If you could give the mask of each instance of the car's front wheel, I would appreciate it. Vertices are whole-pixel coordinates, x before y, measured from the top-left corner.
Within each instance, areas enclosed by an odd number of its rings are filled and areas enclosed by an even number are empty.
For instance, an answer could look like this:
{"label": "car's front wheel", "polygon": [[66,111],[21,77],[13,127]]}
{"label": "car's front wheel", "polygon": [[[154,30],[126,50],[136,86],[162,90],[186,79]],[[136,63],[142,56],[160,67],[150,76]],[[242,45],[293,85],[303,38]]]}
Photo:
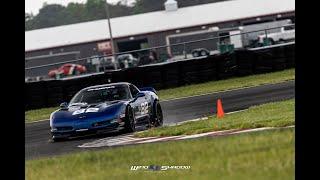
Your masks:
{"label": "car's front wheel", "polygon": [[153,115],[153,119],[152,120],[155,127],[158,127],[163,125],[163,115],[161,106],[159,102],[157,100],[154,105]]}
{"label": "car's front wheel", "polygon": [[51,137],[52,142],[60,142],[66,140],[66,138],[59,138],[52,136]]}
{"label": "car's front wheel", "polygon": [[274,46],[275,42],[272,38],[268,38],[269,41],[272,46],[273,44]]}

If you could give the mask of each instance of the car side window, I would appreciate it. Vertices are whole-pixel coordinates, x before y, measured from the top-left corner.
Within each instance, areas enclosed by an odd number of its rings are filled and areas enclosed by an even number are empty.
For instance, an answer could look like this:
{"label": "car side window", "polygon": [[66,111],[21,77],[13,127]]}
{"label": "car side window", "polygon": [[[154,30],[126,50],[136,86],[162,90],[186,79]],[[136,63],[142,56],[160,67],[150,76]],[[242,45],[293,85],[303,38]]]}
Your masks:
{"label": "car side window", "polygon": [[131,85],[130,86],[130,90],[133,97],[135,97],[138,93],[139,91],[135,86]]}
{"label": "car side window", "polygon": [[283,28],[285,29],[283,30],[294,30],[296,28],[293,26],[287,26]]}

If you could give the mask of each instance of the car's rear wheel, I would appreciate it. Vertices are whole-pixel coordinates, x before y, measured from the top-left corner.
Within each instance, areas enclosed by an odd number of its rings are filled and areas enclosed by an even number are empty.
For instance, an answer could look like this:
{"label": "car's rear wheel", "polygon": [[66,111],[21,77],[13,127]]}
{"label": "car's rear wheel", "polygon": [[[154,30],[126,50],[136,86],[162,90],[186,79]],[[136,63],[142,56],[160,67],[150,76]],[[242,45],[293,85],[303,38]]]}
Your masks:
{"label": "car's rear wheel", "polygon": [[273,44],[274,46],[275,42],[272,38],[268,38],[269,41],[272,46]]}
{"label": "car's rear wheel", "polygon": [[200,52],[201,56],[207,56],[208,54],[208,52],[204,50],[203,50]]}
{"label": "car's rear wheel", "polygon": [[155,127],[158,127],[163,125],[163,115],[161,106],[159,102],[157,100],[154,105],[153,116],[152,121]]}
{"label": "car's rear wheel", "polygon": [[127,107],[125,121],[125,132],[134,132],[135,130],[135,122],[132,109],[133,108]]}
{"label": "car's rear wheel", "polygon": [[285,40],[283,39],[279,39],[279,42],[277,43],[281,44],[285,43]]}
{"label": "car's rear wheel", "polygon": [[198,51],[194,51],[192,54],[193,57],[199,57],[199,52]]}

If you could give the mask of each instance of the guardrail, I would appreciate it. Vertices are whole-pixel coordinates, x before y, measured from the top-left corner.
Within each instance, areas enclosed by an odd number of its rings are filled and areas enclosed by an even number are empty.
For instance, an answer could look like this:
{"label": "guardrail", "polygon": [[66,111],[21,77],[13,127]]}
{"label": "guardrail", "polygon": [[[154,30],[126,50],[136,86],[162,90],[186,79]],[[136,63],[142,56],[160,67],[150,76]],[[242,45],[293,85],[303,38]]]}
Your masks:
{"label": "guardrail", "polygon": [[286,43],[281,45],[277,45],[261,48],[235,50],[234,52],[215,55],[211,55],[206,57],[170,62],[165,62],[157,64],[112,71],[101,74],[97,74],[76,78],[71,78],[67,80],[53,80],[25,83],[25,97],[26,101],[25,106],[25,110],[56,106],[65,101],[69,101],[74,94],[81,89],[89,86],[117,82],[131,82],[139,87],[150,86],[158,90],[163,89],[176,87],[191,84],[224,79],[232,77],[249,75],[277,71],[295,66],[295,43]]}

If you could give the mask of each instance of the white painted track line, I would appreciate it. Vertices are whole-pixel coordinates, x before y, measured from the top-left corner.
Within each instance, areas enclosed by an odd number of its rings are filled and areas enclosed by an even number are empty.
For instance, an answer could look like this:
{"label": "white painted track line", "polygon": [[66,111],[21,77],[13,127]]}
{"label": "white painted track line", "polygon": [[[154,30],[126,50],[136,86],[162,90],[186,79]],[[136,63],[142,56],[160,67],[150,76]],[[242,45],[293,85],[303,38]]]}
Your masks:
{"label": "white painted track line", "polygon": [[230,130],[216,131],[198,134],[192,135],[168,136],[170,137],[151,137],[139,138],[127,137],[133,135],[122,136],[121,138],[117,137],[110,137],[83,144],[77,147],[82,148],[87,148],[108,147],[121,145],[140,144],[165,141],[180,140],[191,139],[203,137],[221,136],[226,135],[232,135],[244,133],[263,131],[267,130],[280,129],[284,129],[293,128],[296,126],[292,125],[294,126],[280,127],[267,127],[251,129],[242,130],[238,130],[234,129]]}
{"label": "white painted track line", "polygon": [[169,137],[165,137],[155,138],[150,140],[140,141],[136,143],[138,144],[149,143],[153,142],[162,141],[170,139],[174,139],[178,137],[182,137],[180,136],[171,136]]}

